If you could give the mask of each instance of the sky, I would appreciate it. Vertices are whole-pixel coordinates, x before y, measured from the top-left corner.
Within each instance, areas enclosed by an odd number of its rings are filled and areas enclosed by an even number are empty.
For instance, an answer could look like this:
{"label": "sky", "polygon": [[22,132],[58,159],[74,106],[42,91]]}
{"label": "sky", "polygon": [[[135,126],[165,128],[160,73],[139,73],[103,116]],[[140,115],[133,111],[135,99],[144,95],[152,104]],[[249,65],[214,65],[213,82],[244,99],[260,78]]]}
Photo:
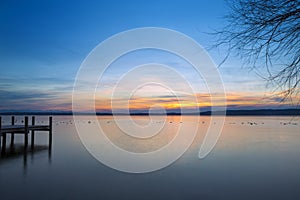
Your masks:
{"label": "sky", "polygon": [[[229,11],[224,0],[206,1],[179,1],[173,0],[157,1],[135,0],[129,1],[105,0],[95,1],[59,1],[55,0],[35,1],[0,1],[0,91],[1,101],[0,110],[72,110],[72,91],[77,72],[87,56],[97,45],[113,35],[130,29],[146,27],[159,27],[171,29],[182,33],[192,38],[205,48],[215,63],[219,64],[227,53],[223,50],[211,48],[215,39],[209,33],[224,26],[224,15]],[[124,104],[128,101],[125,96],[131,92],[130,103],[130,108],[139,110],[148,109],[154,105],[170,109],[177,109],[181,106],[188,108],[201,107],[205,108],[210,106],[209,92],[205,85],[205,80],[183,59],[170,53],[151,49],[147,49],[129,53],[116,60],[111,65],[103,75],[96,89],[96,110],[111,110],[111,101],[116,100],[116,109],[123,109]],[[257,73],[244,66],[238,58],[231,57],[219,69],[227,95],[227,106],[234,109],[273,108],[287,108],[291,106],[289,102],[280,103],[281,98],[272,93],[273,88],[266,88],[266,83]],[[147,85],[132,93],[131,89],[134,82],[128,81],[121,88],[117,94],[112,98],[115,86],[123,75],[137,66],[149,63],[160,63],[168,66],[183,76],[193,89],[193,94],[184,94],[183,84],[172,73],[156,71],[150,66],[142,73],[138,74],[140,82],[152,79],[176,87],[180,93],[179,101],[169,89],[158,85]],[[190,99],[191,96],[197,99],[197,104]],[[186,103],[179,103],[180,99]]]}

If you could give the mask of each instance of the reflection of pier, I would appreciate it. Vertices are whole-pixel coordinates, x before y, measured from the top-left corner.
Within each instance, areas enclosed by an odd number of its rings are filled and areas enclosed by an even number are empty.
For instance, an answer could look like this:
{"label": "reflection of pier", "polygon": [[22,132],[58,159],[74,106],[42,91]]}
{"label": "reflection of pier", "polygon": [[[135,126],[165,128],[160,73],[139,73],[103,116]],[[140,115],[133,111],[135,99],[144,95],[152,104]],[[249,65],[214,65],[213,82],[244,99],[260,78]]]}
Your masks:
{"label": "reflection of pier", "polygon": [[0,160],[0,167],[1,169],[1,164],[11,160],[17,158],[23,157],[23,164],[24,174],[26,174],[28,164],[33,164],[35,160],[35,155],[37,155],[39,154],[46,158],[46,154],[47,155],[49,164],[51,164],[52,160],[52,149],[47,145],[35,145],[34,149],[28,149],[24,148],[24,145],[13,145],[6,149],[5,153],[2,153]]}
{"label": "reflection of pier", "polygon": [[[10,135],[10,146],[13,147],[14,145],[14,138],[15,134],[23,134],[24,136],[24,152],[28,152],[27,151],[29,140],[29,134],[31,134],[31,150],[33,150],[35,146],[35,137],[36,131],[45,131],[49,132],[49,149],[51,149],[52,143],[52,117],[49,117],[49,124],[47,125],[39,125],[35,124],[35,118],[36,117],[32,116],[31,124],[29,124],[29,121],[27,116],[25,116],[24,123],[24,125],[15,125],[15,118],[16,117],[12,116],[11,121],[11,125],[3,125],[2,127],[2,120],[0,116],[0,141],[1,147],[0,152],[1,150],[1,155],[4,155],[6,150],[7,136],[9,133]],[[2,144],[1,141],[1,137],[2,139]]]}

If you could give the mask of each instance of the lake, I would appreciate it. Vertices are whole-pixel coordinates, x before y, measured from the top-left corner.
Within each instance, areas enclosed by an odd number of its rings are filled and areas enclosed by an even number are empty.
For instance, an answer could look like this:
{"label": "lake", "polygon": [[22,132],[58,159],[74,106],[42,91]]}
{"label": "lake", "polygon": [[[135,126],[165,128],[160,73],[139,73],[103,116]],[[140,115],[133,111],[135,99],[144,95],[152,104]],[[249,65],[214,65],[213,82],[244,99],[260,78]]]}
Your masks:
{"label": "lake", "polygon": [[[53,142],[51,151],[48,150],[48,136],[46,132],[36,133],[36,150],[25,155],[21,152],[5,156],[0,159],[0,191],[1,199],[92,199],[210,199],[300,199],[300,121],[299,117],[226,117],[222,133],[214,149],[203,159],[198,158],[199,150],[210,121],[210,116],[201,116],[198,122],[194,121],[194,116],[187,116],[183,119],[179,116],[168,116],[161,132],[149,141],[144,139],[134,140],[120,130],[113,120],[112,116],[100,116],[96,118],[115,145],[132,152],[144,152],[153,151],[164,146],[174,138],[174,134],[180,124],[198,123],[199,128],[195,139],[190,147],[181,157],[169,166],[153,172],[136,174],[118,171],[107,166],[98,161],[89,153],[80,140],[76,130],[72,116],[53,116]],[[95,131],[96,122],[88,116],[81,116],[77,122],[86,128],[86,134]],[[134,120],[141,125],[147,124],[148,116],[133,116]],[[22,149],[23,136],[17,136],[15,149]],[[37,123],[44,124],[48,121],[46,116],[37,116]],[[9,118],[4,116],[4,124],[9,122]],[[160,117],[156,115],[158,125],[161,121]],[[18,116],[17,121],[21,122],[23,116]]]}

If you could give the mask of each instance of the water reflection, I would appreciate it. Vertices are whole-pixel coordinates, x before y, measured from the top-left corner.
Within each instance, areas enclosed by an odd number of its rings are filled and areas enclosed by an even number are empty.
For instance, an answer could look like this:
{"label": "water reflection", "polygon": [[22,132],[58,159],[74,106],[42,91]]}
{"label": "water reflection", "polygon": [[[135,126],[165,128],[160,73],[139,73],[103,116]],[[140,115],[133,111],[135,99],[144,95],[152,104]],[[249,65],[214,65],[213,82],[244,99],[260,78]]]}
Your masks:
{"label": "water reflection", "polygon": [[12,144],[14,145],[10,145],[9,148],[2,149],[0,159],[0,165],[6,162],[8,162],[14,159],[18,159],[22,157],[23,157],[23,164],[24,174],[26,174],[28,163],[28,157],[30,156],[31,165],[32,164],[33,164],[36,154],[43,154],[47,152],[48,158],[48,163],[51,164],[52,158],[52,145],[36,145],[32,148],[27,147],[29,146],[22,145],[18,145]]}
{"label": "water reflection", "polygon": [[[71,116],[57,116],[53,125],[53,148],[48,146],[48,134],[40,133],[35,144],[46,144],[44,145],[36,145],[34,151],[29,148],[25,153],[22,145],[15,145],[12,154],[8,144],[6,155],[0,159],[0,190],[2,199],[70,199],[74,200],[91,199],[189,199],[193,200],[204,199],[256,199],[260,200],[271,199],[275,200],[288,199],[300,199],[299,185],[300,181],[300,136],[299,132],[300,124],[300,118],[293,119],[286,117],[227,117],[222,134],[215,148],[205,159],[199,160],[197,156],[199,148],[210,122],[209,118],[202,116],[199,125],[199,131],[192,145],[186,153],[172,165],[161,170],[145,174],[129,174],[116,171],[98,162],[89,154],[80,141]],[[102,116],[98,119],[103,127],[107,132],[107,136],[117,145],[131,151],[142,152],[159,148],[172,139],[177,128],[181,124],[191,124],[189,118],[182,120],[177,116],[167,116],[167,126],[160,135],[154,136],[150,142],[133,140],[118,129],[110,116]],[[97,121],[93,121],[87,116],[83,116],[78,122],[86,127],[86,135],[94,130]],[[24,138],[16,136],[16,144],[23,144]],[[142,124],[145,119],[142,115],[135,119]]]}

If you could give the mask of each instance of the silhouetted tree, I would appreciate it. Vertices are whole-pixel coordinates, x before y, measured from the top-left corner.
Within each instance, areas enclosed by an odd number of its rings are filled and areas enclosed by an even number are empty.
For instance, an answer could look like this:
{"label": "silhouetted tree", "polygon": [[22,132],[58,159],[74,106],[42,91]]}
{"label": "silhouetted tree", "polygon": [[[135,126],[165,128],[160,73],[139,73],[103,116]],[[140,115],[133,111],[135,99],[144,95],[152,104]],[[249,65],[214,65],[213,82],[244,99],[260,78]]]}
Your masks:
{"label": "silhouetted tree", "polygon": [[224,60],[225,61],[231,53],[241,57],[246,64],[250,64],[250,67],[257,68],[262,66],[266,67],[268,74],[263,76],[269,81],[276,84],[281,92],[286,97],[299,94],[300,72],[300,0],[227,0],[230,11],[225,17],[227,23],[223,30],[217,31],[214,33],[217,37],[217,47],[225,46],[228,50],[228,54]]}

